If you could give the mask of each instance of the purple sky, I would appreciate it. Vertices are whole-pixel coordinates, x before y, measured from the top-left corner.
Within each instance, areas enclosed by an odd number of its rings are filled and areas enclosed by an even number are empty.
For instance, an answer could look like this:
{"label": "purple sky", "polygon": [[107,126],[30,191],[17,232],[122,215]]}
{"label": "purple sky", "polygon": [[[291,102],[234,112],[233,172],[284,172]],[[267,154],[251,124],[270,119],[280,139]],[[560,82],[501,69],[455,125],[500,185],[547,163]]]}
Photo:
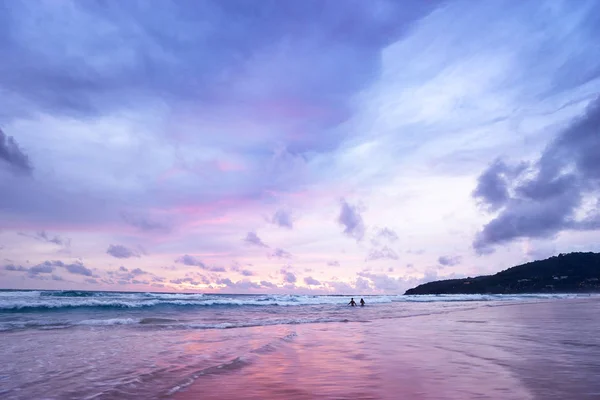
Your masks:
{"label": "purple sky", "polygon": [[596,1],[258,1],[0,1],[0,288],[308,293],[399,293],[424,281],[493,273],[519,263],[567,251],[600,251],[600,3]]}

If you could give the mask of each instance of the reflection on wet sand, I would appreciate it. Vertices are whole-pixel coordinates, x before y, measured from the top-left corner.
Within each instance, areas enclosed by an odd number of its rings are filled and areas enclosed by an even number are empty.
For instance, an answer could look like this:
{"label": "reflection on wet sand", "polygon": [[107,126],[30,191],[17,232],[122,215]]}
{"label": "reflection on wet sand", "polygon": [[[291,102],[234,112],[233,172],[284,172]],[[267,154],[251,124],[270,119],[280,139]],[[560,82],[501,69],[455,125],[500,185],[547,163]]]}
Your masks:
{"label": "reflection on wet sand", "polygon": [[598,319],[600,305],[598,301],[564,301],[533,304],[489,307],[446,314],[383,320],[367,323],[337,323],[321,325],[304,325],[295,327],[295,334],[270,346],[269,351],[253,352],[240,368],[203,375],[184,391],[176,394],[176,399],[345,399],[471,399],[475,398],[498,399],[597,399],[600,392],[600,342],[596,334],[600,326]]}

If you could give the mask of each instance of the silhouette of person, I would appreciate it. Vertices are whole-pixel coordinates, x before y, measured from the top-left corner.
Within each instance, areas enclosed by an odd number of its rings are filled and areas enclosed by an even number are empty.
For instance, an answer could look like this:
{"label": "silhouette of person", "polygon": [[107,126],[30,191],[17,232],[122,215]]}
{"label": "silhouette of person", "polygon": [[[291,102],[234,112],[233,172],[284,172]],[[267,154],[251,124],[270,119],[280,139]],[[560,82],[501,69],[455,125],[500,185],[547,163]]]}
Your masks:
{"label": "silhouette of person", "polygon": [[356,307],[356,303],[352,297],[351,300],[348,304],[354,307],[355,305]]}
{"label": "silhouette of person", "polygon": [[363,306],[365,305],[365,302],[363,298],[361,298],[360,301],[360,305]]}

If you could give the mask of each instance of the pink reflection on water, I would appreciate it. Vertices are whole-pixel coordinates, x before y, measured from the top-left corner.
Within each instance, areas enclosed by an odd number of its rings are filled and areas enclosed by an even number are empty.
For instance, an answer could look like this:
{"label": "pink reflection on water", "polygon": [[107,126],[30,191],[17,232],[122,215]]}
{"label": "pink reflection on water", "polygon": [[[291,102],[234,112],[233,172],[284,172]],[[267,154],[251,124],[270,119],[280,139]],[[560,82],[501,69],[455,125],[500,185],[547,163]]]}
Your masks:
{"label": "pink reflection on water", "polygon": [[456,331],[456,321],[447,322],[431,317],[409,320],[392,320],[361,324],[332,324],[325,327],[313,326],[299,326],[293,339],[279,344],[270,352],[255,355],[239,368],[205,375],[184,392],[177,394],[176,399],[227,399],[231,398],[262,399],[453,399],[485,398],[522,400],[532,398],[515,375],[498,361],[511,359],[511,355],[493,345],[496,338],[491,334],[485,339],[484,344],[476,344],[462,326]]}

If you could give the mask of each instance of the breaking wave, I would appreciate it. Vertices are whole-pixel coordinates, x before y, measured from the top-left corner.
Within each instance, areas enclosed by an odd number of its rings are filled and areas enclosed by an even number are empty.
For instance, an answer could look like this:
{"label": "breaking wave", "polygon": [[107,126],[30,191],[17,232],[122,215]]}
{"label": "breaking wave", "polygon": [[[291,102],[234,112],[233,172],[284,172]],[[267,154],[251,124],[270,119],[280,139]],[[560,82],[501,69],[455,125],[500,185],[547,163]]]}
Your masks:
{"label": "breaking wave", "polygon": [[[108,292],[64,291],[5,291],[0,293],[0,312],[29,312],[79,308],[124,309],[145,309],[155,307],[234,307],[253,306],[257,307],[270,306],[345,306],[349,296],[274,295],[220,295],[198,294],[168,293],[130,293]],[[432,295],[410,296],[397,295],[381,296],[364,296],[368,304],[377,304],[397,302],[467,302],[510,301],[563,298],[576,298],[582,296],[574,294],[525,294],[523,295]]]}

